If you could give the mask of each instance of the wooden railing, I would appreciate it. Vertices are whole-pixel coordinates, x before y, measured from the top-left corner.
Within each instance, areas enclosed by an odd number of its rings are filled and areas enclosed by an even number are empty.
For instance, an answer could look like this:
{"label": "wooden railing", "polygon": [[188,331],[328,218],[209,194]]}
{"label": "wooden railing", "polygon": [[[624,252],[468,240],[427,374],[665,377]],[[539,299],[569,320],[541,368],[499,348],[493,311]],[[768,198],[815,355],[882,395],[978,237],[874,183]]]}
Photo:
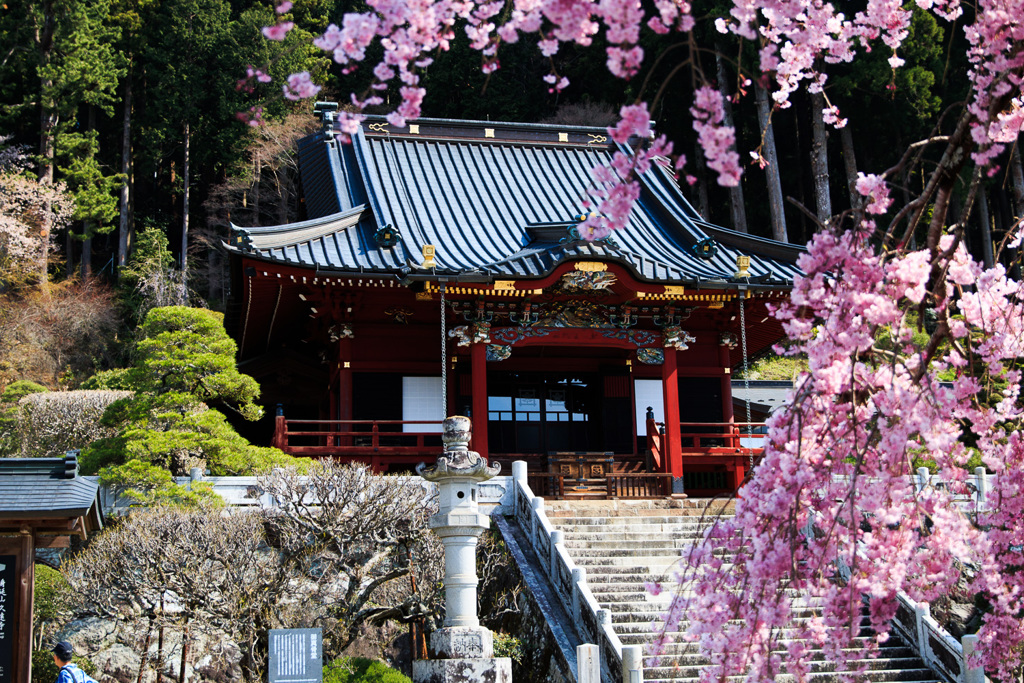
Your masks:
{"label": "wooden railing", "polygon": [[[287,419],[282,415],[278,415],[275,422],[275,430],[271,445],[295,456],[371,455],[409,455],[418,456],[437,455],[442,447],[439,422],[407,420],[305,420]],[[433,428],[420,431],[403,431],[407,425]]]}
{"label": "wooden railing", "polygon": [[[681,422],[680,427],[681,448],[684,453],[695,451],[707,451],[718,448],[738,449],[743,447],[762,448],[765,434],[754,431],[765,426],[763,422],[723,422],[713,423]],[[757,442],[756,447],[749,442],[744,446],[745,439]]]}
{"label": "wooden railing", "polygon": [[655,498],[672,495],[672,475],[668,473],[609,473],[606,479],[607,498],[636,498],[640,499]]}
{"label": "wooden railing", "polygon": [[[766,435],[757,431],[764,427],[764,422],[729,422],[707,423],[685,422],[680,424],[681,449],[684,455],[697,454],[721,454],[721,449],[736,450],[750,448],[763,450],[763,442]],[[647,449],[650,453],[652,469],[658,471],[664,471],[669,445],[663,422],[656,422],[649,413],[646,426]]]}
{"label": "wooden railing", "polygon": [[527,477],[530,490],[534,492],[541,497],[560,500],[565,498],[565,479],[563,475],[555,473],[529,473]]}

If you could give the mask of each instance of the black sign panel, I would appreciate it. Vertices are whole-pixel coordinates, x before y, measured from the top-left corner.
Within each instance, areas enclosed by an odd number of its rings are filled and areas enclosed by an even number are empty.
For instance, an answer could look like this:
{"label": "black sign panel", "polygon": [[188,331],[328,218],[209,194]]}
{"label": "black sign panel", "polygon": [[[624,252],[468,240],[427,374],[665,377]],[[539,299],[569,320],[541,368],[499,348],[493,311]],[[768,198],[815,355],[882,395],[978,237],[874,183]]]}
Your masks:
{"label": "black sign panel", "polygon": [[17,556],[11,555],[0,555],[0,683],[10,683],[13,679],[13,659],[15,643],[15,628],[17,621],[17,617],[15,601],[17,582],[16,574]]}
{"label": "black sign panel", "polygon": [[269,631],[269,667],[268,675],[269,683],[322,683],[322,629],[275,629]]}

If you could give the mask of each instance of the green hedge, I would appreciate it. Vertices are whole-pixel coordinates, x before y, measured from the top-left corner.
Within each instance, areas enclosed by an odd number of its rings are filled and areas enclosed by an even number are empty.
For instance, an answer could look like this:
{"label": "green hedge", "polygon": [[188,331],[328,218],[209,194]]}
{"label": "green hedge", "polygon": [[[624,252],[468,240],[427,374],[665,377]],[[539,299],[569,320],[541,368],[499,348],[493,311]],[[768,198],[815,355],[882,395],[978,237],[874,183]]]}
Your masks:
{"label": "green hedge", "polygon": [[68,582],[60,572],[46,565],[36,564],[35,569],[34,615],[37,625],[41,621],[54,621],[59,619],[70,590]]}
{"label": "green hedge", "polygon": [[411,679],[400,672],[389,667],[380,661],[363,658],[338,658],[323,668],[323,683],[411,683]]}

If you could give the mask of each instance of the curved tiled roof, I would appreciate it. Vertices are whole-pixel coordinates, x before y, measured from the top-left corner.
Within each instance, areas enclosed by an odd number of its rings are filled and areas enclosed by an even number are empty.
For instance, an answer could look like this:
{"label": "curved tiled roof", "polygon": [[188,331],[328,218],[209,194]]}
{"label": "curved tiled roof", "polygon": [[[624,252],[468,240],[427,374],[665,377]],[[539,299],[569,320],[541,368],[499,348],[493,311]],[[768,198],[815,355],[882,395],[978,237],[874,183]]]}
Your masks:
{"label": "curved tiled roof", "polygon": [[[751,255],[751,280],[786,286],[799,271],[794,264],[800,248],[738,233],[705,223],[682,194],[670,173],[658,165],[642,177],[642,194],[632,209],[628,226],[612,235],[614,243],[556,239],[557,225],[571,226],[572,217],[579,214],[591,182],[590,168],[609,161],[616,148],[608,143],[603,129],[537,125],[425,120],[398,130],[380,120],[370,120],[347,146],[319,134],[303,140],[299,149],[308,212],[334,212],[299,223],[267,228],[233,227],[232,249],[255,258],[324,271],[353,272],[394,272],[420,262],[424,245],[436,247],[436,274],[470,271],[493,277],[539,278],[565,260],[586,257],[619,261],[643,281],[705,282],[733,280],[737,255]],[[378,248],[373,233],[389,224],[402,234],[398,244],[390,248]],[[711,236],[718,242],[718,254],[707,261],[694,255],[691,246]],[[535,229],[537,225],[556,226],[543,232]]]}

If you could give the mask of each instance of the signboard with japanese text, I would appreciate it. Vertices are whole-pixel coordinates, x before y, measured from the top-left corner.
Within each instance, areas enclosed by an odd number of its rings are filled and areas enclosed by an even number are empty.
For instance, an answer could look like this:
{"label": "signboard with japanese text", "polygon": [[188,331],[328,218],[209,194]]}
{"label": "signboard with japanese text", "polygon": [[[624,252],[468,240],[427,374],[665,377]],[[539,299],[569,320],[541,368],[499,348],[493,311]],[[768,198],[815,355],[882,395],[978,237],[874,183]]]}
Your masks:
{"label": "signboard with japanese text", "polygon": [[323,670],[322,651],[322,629],[274,629],[269,631],[269,656],[268,679],[269,683],[322,683]]}
{"label": "signboard with japanese text", "polygon": [[0,683],[10,683],[13,679],[13,671],[15,640],[14,628],[17,621],[17,614],[15,610],[15,599],[17,582],[16,573],[17,557],[12,555],[0,555]]}

